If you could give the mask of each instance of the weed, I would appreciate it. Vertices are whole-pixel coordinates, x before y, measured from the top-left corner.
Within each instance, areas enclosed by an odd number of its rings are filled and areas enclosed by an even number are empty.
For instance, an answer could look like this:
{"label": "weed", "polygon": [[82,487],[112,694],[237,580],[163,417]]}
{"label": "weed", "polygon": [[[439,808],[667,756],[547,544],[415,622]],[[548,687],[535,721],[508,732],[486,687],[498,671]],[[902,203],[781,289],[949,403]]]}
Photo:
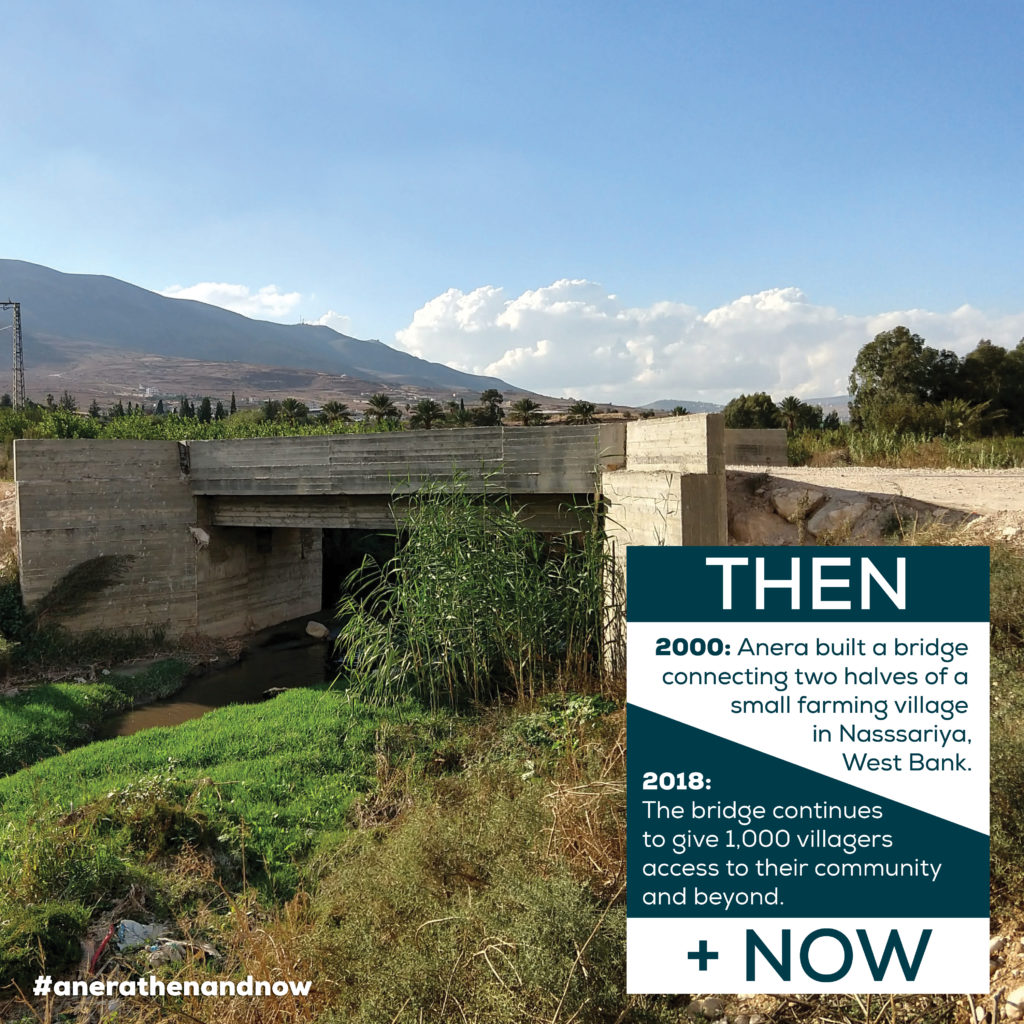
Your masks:
{"label": "weed", "polygon": [[338,641],[348,684],[377,704],[412,694],[435,706],[491,699],[505,692],[531,697],[561,678],[594,679],[601,675],[602,582],[606,559],[601,536],[595,531],[549,541],[531,530],[509,504],[478,501],[459,488],[447,492],[429,487],[412,498],[405,510],[406,542],[381,572],[369,564],[351,578],[338,614],[344,621]]}

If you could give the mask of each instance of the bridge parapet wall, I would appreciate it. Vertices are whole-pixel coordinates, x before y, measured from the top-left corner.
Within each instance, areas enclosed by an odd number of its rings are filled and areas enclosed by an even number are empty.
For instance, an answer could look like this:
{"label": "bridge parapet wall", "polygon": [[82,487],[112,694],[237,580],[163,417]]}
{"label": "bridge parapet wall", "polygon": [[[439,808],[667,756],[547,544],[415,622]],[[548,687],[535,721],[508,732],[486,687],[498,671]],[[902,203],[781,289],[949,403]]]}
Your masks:
{"label": "bridge parapet wall", "polygon": [[784,428],[771,428],[769,429],[728,429],[724,430],[725,440],[725,460],[728,465],[757,465],[788,466],[788,435]]}
{"label": "bridge parapet wall", "polygon": [[625,423],[543,428],[475,428],[313,437],[191,442],[190,446],[191,488],[196,495],[389,495],[415,492],[429,482],[460,480],[468,492],[559,494],[593,492],[602,471],[625,464]]}

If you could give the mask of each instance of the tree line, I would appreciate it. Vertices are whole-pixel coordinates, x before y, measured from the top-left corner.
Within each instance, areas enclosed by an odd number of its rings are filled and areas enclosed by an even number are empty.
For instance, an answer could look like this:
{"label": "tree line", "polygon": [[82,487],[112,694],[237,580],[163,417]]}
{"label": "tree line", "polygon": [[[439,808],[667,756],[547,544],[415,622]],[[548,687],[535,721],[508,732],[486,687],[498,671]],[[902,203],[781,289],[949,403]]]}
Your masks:
{"label": "tree line", "polygon": [[[268,399],[258,406],[239,410],[234,392],[228,406],[209,397],[198,399],[184,395],[166,405],[163,398],[151,406],[120,399],[103,410],[94,398],[85,413],[79,411],[77,399],[65,389],[59,400],[49,393],[44,403],[27,402],[24,409],[14,410],[9,394],[0,397],[3,433],[15,436],[93,437],[102,436],[185,436],[189,424],[200,430],[196,436],[219,436],[214,428],[223,423],[227,436],[255,436],[262,433],[321,432],[326,428],[354,429],[359,418],[362,426],[380,429],[429,429],[440,426],[493,426],[507,423],[536,427],[548,421],[539,403],[525,396],[506,407],[502,392],[488,388],[468,407],[464,399],[453,399],[444,404],[428,397],[402,408],[391,395],[381,392],[370,395],[361,414],[341,401],[329,400],[316,412],[298,398]],[[565,419],[571,423],[595,423],[596,405],[578,400],[569,406]]]}
{"label": "tree line", "polygon": [[[1011,350],[984,339],[962,358],[950,350],[930,348],[922,337],[903,326],[879,333],[859,350],[849,380],[851,430],[967,438],[1024,434],[1024,338]],[[777,404],[764,391],[735,398],[724,409],[726,427],[785,428],[791,433],[807,430],[839,428],[840,424],[837,413],[822,414],[822,409],[790,395]]]}

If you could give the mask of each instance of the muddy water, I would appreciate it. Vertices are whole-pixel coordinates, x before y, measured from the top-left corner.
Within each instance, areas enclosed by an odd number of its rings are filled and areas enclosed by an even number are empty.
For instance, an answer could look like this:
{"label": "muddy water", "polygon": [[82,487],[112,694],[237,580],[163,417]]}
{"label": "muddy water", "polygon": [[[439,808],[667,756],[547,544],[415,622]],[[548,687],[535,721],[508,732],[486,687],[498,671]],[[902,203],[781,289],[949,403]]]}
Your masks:
{"label": "muddy water", "polygon": [[109,738],[128,735],[154,726],[172,726],[200,716],[216,708],[236,703],[254,703],[264,699],[264,692],[270,688],[306,686],[328,678],[326,661],[327,645],[304,636],[306,618],[297,623],[288,623],[259,635],[239,662],[226,668],[209,672],[188,681],[185,687],[173,696],[108,719],[100,730],[98,738]]}

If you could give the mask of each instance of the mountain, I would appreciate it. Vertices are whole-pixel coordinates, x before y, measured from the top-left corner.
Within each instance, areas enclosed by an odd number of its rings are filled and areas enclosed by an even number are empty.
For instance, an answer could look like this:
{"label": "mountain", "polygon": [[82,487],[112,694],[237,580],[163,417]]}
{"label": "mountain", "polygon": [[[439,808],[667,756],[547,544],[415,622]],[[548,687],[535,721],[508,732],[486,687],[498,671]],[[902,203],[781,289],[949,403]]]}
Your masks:
{"label": "mountain", "polygon": [[690,400],[670,400],[666,399],[653,402],[641,407],[647,409],[653,409],[657,411],[670,411],[678,406],[684,407],[691,413],[706,413],[719,412],[725,407],[719,404]]}
{"label": "mountain", "polygon": [[325,326],[300,324],[288,325],[255,320],[206,303],[167,297],[108,276],[64,273],[20,260],[0,260],[0,298],[20,301],[26,369],[49,370],[48,376],[62,377],[61,366],[69,370],[87,355],[103,354],[122,363],[126,354],[178,360],[247,364],[262,367],[285,367],[355,378],[370,385],[406,385],[423,390],[480,392],[491,387],[505,392],[528,393],[500,379],[466,373],[401,352],[375,340],[356,340]]}
{"label": "mountain", "polygon": [[838,414],[841,421],[849,421],[850,416],[849,409],[850,395],[843,395],[841,396],[833,396],[812,398],[804,400],[811,405],[820,405],[825,416],[834,411]]}
{"label": "mountain", "polygon": [[[677,406],[682,406],[692,413],[701,413],[718,412],[724,410],[724,405],[704,402],[685,400],[670,400],[666,399],[653,402],[642,407],[659,411],[670,411]],[[849,395],[805,399],[808,405],[821,405],[825,415],[835,410],[843,422],[849,421]]]}

